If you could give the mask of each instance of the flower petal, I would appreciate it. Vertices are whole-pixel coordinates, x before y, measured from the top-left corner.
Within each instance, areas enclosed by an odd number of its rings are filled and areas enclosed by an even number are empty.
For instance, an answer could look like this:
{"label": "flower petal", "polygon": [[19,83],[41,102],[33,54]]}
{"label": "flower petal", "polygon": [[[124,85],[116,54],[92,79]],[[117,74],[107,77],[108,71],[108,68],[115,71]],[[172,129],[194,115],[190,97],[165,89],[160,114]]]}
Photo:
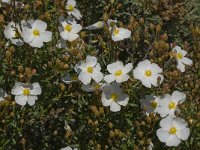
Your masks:
{"label": "flower petal", "polygon": [[179,138],[183,140],[187,140],[190,134],[190,132],[189,128],[185,128],[181,130],[178,130],[176,133],[176,134],[178,137]]}
{"label": "flower petal", "polygon": [[163,129],[168,130],[173,126],[173,118],[168,116],[168,117],[165,118],[160,121],[160,125]]}
{"label": "flower petal", "polygon": [[190,59],[186,57],[183,57],[181,60],[184,64],[189,65],[191,66],[193,63],[194,62]]}
{"label": "flower petal", "polygon": [[82,71],[79,75],[78,77],[81,82],[85,84],[85,85],[90,84],[91,80],[91,78],[87,73]]}
{"label": "flower petal", "polygon": [[121,106],[115,102],[113,100],[110,105],[110,110],[113,112],[117,112],[121,110]]}
{"label": "flower petal", "polygon": [[115,76],[111,74],[110,75],[106,75],[104,78],[104,79],[107,83],[111,83],[111,82],[115,81]]}
{"label": "flower petal", "polygon": [[15,102],[20,105],[22,106],[26,105],[27,100],[27,96],[22,95],[18,95],[16,96],[15,97]]}
{"label": "flower petal", "polygon": [[52,32],[48,31],[46,31],[42,33],[41,32],[40,37],[43,42],[48,42],[52,40]]}
{"label": "flower petal", "polygon": [[36,82],[31,85],[33,85],[33,89],[31,90],[30,91],[30,95],[40,95],[41,93],[41,88],[39,84],[39,83]]}
{"label": "flower petal", "polygon": [[101,100],[103,104],[103,106],[110,106],[112,101],[113,100],[108,100],[105,95],[106,94],[102,94],[102,96]]}
{"label": "flower petal", "polygon": [[27,99],[28,104],[31,106],[33,106],[35,104],[35,100],[37,100],[37,96],[28,96]]}
{"label": "flower petal", "polygon": [[170,135],[169,134],[167,130],[164,130],[161,128],[156,131],[157,136],[161,142],[166,142]]}
{"label": "flower petal", "polygon": [[175,147],[179,145],[180,143],[180,139],[175,135],[170,135],[167,140],[166,143],[167,146],[175,146]]}
{"label": "flower petal", "polygon": [[186,96],[183,92],[175,91],[172,93],[172,100],[178,103],[182,103],[184,100],[185,102]]}
{"label": "flower petal", "polygon": [[37,37],[38,38],[34,38],[32,42],[31,40],[30,44],[29,42],[30,46],[40,48],[43,46],[43,43],[41,39]]}
{"label": "flower petal", "polygon": [[119,98],[117,102],[119,104],[123,106],[126,106],[127,105],[129,100],[129,96],[126,94],[121,94],[119,97]]}
{"label": "flower petal", "polygon": [[21,83],[15,83],[15,85],[11,91],[11,94],[14,95],[22,95],[23,93],[23,86],[22,88]]}
{"label": "flower petal", "polygon": [[88,55],[86,58],[86,62],[87,66],[94,67],[97,63],[97,58],[93,56]]}

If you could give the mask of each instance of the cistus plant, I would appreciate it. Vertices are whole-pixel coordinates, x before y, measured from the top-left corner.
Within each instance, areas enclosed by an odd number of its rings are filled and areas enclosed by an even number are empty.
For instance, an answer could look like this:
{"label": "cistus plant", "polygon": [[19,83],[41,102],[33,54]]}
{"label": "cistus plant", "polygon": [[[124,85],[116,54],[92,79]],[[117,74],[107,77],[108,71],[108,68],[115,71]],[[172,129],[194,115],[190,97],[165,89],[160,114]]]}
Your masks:
{"label": "cistus plant", "polygon": [[200,116],[199,110],[200,94],[200,18],[199,14],[200,4],[198,0],[117,0],[28,0],[0,0],[0,107],[0,149],[5,150],[83,150],[142,150],[163,149],[198,150],[200,146],[200,126],[199,122]]}

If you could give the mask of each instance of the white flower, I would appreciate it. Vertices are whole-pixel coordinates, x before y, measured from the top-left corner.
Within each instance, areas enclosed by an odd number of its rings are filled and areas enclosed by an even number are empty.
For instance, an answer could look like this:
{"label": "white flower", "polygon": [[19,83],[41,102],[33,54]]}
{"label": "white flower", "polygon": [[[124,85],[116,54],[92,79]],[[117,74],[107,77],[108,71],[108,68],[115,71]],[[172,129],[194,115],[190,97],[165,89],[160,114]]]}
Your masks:
{"label": "white flower", "polygon": [[114,112],[117,112],[121,110],[121,105],[124,106],[126,106],[127,105],[129,100],[129,96],[127,94],[123,94],[119,84],[115,82],[114,82],[110,85],[106,85],[103,87],[103,91],[101,100],[104,106],[110,106],[110,110]]}
{"label": "white flower", "polygon": [[67,147],[60,149],[63,150],[79,150],[76,148],[72,149],[71,147],[67,146]]}
{"label": "white flower", "polygon": [[123,28],[114,27],[112,31],[112,40],[116,42],[116,41],[120,41],[130,37],[131,35],[131,31],[127,29]]}
{"label": "white flower", "polygon": [[133,67],[131,63],[128,63],[128,64],[124,66],[122,62],[121,61],[117,61],[117,62],[107,65],[107,69],[110,74],[105,76],[104,79],[107,83],[112,83],[110,82],[116,81],[117,83],[121,83],[128,80],[130,78],[128,74],[127,73],[131,71]]}
{"label": "white flower", "polygon": [[99,21],[87,27],[86,28],[86,29],[91,30],[99,29],[103,28],[104,24],[104,22],[103,21]]}
{"label": "white flower", "polygon": [[65,21],[61,22],[63,30],[62,28],[62,31],[60,33],[61,36],[64,40],[73,41],[79,37],[79,35],[77,34],[81,29],[82,31],[82,27],[79,23],[78,25],[74,19],[71,23],[71,21]]}
{"label": "white flower", "polygon": [[82,62],[76,66],[77,71],[78,69],[79,75],[78,77],[81,82],[86,85],[89,84],[90,84],[92,78],[95,82],[99,83],[103,78],[103,74],[100,72],[101,68],[99,63],[97,63],[97,58],[93,56],[88,55],[86,58],[86,62]]}
{"label": "white flower", "polygon": [[67,74],[66,76],[62,78],[62,80],[64,83],[69,84],[73,82],[77,81],[78,77],[77,79],[77,76],[75,76],[71,77],[71,76]]}
{"label": "white flower", "polygon": [[75,8],[76,4],[76,1],[74,0],[68,0],[66,6],[67,11],[68,15],[72,15],[73,16],[78,20],[79,20],[83,17],[82,16],[79,10]]}
{"label": "white flower", "polygon": [[158,82],[158,78],[160,78],[160,82],[159,83],[162,83],[163,79],[163,76],[159,73],[162,73],[162,68],[160,68],[157,64],[153,63],[152,64],[149,60],[145,60],[140,62],[139,62],[137,66],[133,71],[133,74],[135,78],[141,81],[143,85],[149,88],[151,88],[152,85],[157,86],[158,86]]}
{"label": "white flower", "polygon": [[35,100],[38,100],[37,95],[40,95],[41,93],[41,88],[39,84],[39,83],[28,84],[24,84],[20,82],[18,82],[18,84],[17,82],[11,91],[11,94],[14,95],[15,95],[15,99],[16,103],[23,106],[27,103],[31,106],[35,104]]}
{"label": "white flower", "polygon": [[173,95],[165,94],[164,96],[160,102],[159,103],[159,107],[158,105],[157,111],[160,115],[162,117],[166,117],[168,115],[172,116],[170,117],[175,117],[175,114],[174,113],[177,109],[177,105],[180,104],[185,101],[186,97],[186,96],[183,92],[175,91],[171,94]]}
{"label": "white flower", "polygon": [[181,49],[181,47],[177,46],[175,46],[173,50],[175,52],[176,52],[177,67],[181,72],[185,72],[185,65],[190,65],[191,66],[193,62],[192,60],[186,57],[185,57],[187,53],[186,51]]}
{"label": "white flower", "polygon": [[1,88],[0,89],[0,101],[6,100],[4,99],[7,97],[7,93]]}
{"label": "white flower", "polygon": [[52,32],[48,31],[46,31],[47,27],[47,24],[44,22],[40,20],[29,20],[28,22],[27,20],[27,25],[25,26],[24,24],[24,28],[22,32],[22,36],[25,42],[28,43],[29,43],[30,46],[40,48],[43,46],[43,42],[48,42],[52,40]]}
{"label": "white flower", "polygon": [[93,92],[97,90],[102,91],[102,89],[105,84],[101,83],[92,82],[92,84],[85,85],[84,83],[82,86],[82,90],[88,92]]}
{"label": "white flower", "polygon": [[15,23],[12,21],[5,27],[4,33],[5,37],[10,40],[11,40],[11,42],[12,44],[20,46],[23,45],[23,41],[20,39],[21,35],[21,30],[19,24]]}
{"label": "white flower", "polygon": [[156,131],[157,135],[160,141],[165,143],[168,146],[178,146],[180,144],[181,140],[187,140],[190,134],[190,131],[188,127],[187,129],[187,124],[184,119],[178,117],[174,118],[172,118],[169,116],[160,121],[160,124],[161,128]]}
{"label": "white flower", "polygon": [[160,101],[160,97],[158,97],[150,95],[146,95],[145,98],[146,99],[142,99],[140,100],[142,108],[146,108],[145,109],[147,113],[147,114],[155,112],[154,113],[158,112],[157,111],[157,109]]}

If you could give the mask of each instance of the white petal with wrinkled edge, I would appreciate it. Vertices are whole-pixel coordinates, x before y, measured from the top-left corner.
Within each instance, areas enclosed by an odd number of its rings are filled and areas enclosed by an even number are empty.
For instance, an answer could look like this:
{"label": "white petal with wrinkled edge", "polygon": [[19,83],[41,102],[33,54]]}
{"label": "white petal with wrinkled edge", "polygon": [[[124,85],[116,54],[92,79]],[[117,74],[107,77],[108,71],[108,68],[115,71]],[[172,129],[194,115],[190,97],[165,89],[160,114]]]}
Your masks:
{"label": "white petal with wrinkled edge", "polygon": [[14,95],[22,95],[23,93],[23,87],[19,84],[21,83],[16,83],[12,90],[11,89],[11,94]]}
{"label": "white petal with wrinkled edge", "polygon": [[190,132],[189,128],[185,128],[181,130],[178,130],[176,133],[176,134],[178,137],[179,138],[183,140],[187,140],[190,134]]}
{"label": "white petal with wrinkled edge", "polygon": [[42,40],[44,42],[50,42],[52,39],[52,32],[48,31],[46,31],[40,34],[41,41]]}
{"label": "white petal with wrinkled edge", "polygon": [[28,104],[31,106],[33,106],[35,104],[35,100],[37,100],[37,96],[28,96],[27,99]]}
{"label": "white petal with wrinkled edge", "polygon": [[22,106],[26,105],[27,100],[27,96],[22,95],[18,95],[16,96],[15,97],[15,102],[20,105]]}
{"label": "white petal with wrinkled edge", "polygon": [[47,27],[47,24],[43,21],[39,20],[35,20],[34,24],[36,29],[38,29],[41,33],[45,31]]}
{"label": "white petal with wrinkled edge", "polygon": [[40,95],[42,90],[41,89],[40,85],[38,85],[40,84],[36,82],[31,85],[33,85],[33,89],[31,90],[30,91],[30,95]]}
{"label": "white petal with wrinkled edge", "polygon": [[168,130],[173,126],[173,118],[168,116],[168,117],[165,118],[160,121],[160,125],[163,129]]}
{"label": "white petal with wrinkled edge", "polygon": [[32,42],[28,43],[31,45],[29,46],[40,48],[43,46],[43,42],[42,41],[39,37],[35,38],[34,38]]}
{"label": "white petal with wrinkled edge", "polygon": [[123,106],[126,106],[127,105],[129,100],[129,96],[126,94],[121,94],[119,97],[119,99],[117,103]]}
{"label": "white petal with wrinkled edge", "polygon": [[178,103],[182,103],[184,100],[185,102],[186,96],[183,92],[175,91],[172,93],[172,100]]}
{"label": "white petal with wrinkled edge", "polygon": [[164,130],[161,128],[156,131],[157,136],[161,142],[166,142],[170,135],[167,130]]}
{"label": "white petal with wrinkled edge", "polygon": [[111,82],[115,81],[115,76],[111,74],[110,75],[106,75],[104,78],[104,79],[107,83],[111,83]]}
{"label": "white petal with wrinkled edge", "polygon": [[123,70],[124,73],[127,73],[131,71],[133,67],[132,63],[127,63],[129,64],[126,64]]}
{"label": "white petal with wrinkled edge", "polygon": [[187,65],[190,65],[190,67],[193,63],[194,62],[190,59],[186,57],[183,57],[181,60],[181,62]]}
{"label": "white petal with wrinkled edge", "polygon": [[103,104],[103,106],[107,106],[106,107],[111,105],[112,100],[108,100],[105,96],[105,94],[102,94],[102,96],[101,100]]}
{"label": "white petal with wrinkled edge", "polygon": [[99,83],[103,78],[103,74],[100,72],[98,72],[94,71],[91,76],[93,79],[94,81],[95,79],[95,82]]}
{"label": "white petal with wrinkled edge", "polygon": [[123,63],[121,61],[117,61],[111,64],[107,65],[107,69],[109,73],[115,73],[115,71],[120,70],[122,70],[124,67]]}
{"label": "white petal with wrinkled edge", "polygon": [[170,135],[167,140],[166,143],[167,146],[175,146],[175,147],[179,145],[180,143],[180,139],[175,135]]}
{"label": "white petal with wrinkled edge", "polygon": [[185,72],[185,65],[180,61],[178,61],[177,68],[178,69],[182,72]]}
{"label": "white petal with wrinkled edge", "polygon": [[117,112],[121,110],[121,106],[115,102],[113,100],[110,105],[110,110],[114,112]]}
{"label": "white petal with wrinkled edge", "polygon": [[79,75],[78,77],[81,82],[85,84],[85,85],[90,84],[91,80],[91,78],[87,73],[82,71]]}
{"label": "white petal with wrinkled edge", "polygon": [[88,55],[86,58],[86,62],[87,66],[94,67],[97,63],[97,58],[93,56]]}

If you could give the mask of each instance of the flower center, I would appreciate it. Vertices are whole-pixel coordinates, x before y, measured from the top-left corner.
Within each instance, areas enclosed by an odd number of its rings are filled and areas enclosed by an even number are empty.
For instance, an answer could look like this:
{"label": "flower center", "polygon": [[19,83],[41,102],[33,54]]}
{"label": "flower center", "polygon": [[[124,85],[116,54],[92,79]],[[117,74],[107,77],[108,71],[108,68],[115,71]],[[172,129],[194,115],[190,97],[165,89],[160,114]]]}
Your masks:
{"label": "flower center", "polygon": [[122,70],[119,70],[115,72],[115,76],[121,76],[122,74]]}
{"label": "flower center", "polygon": [[34,37],[35,36],[39,36],[40,34],[39,30],[37,29],[36,28],[33,32]]}
{"label": "flower center", "polygon": [[96,83],[96,85],[95,83],[93,87],[96,89],[100,89],[101,85],[100,87],[100,84]]}
{"label": "flower center", "polygon": [[153,74],[152,73],[150,70],[146,70],[145,74],[148,78],[149,77]]}
{"label": "flower center", "polygon": [[175,127],[171,127],[173,128],[170,128],[169,133],[170,134],[176,134],[177,129]]}
{"label": "flower center", "polygon": [[183,55],[180,53],[178,53],[177,56],[178,59],[182,59]]}
{"label": "flower center", "polygon": [[156,101],[153,101],[151,102],[151,106],[154,110],[157,106],[157,102]]}
{"label": "flower center", "polygon": [[113,33],[115,36],[119,34],[119,29],[115,28],[117,29],[114,29]]}
{"label": "flower center", "polygon": [[93,68],[92,67],[88,67],[87,70],[88,73],[93,73]]}
{"label": "flower center", "polygon": [[21,36],[20,32],[16,31],[15,32],[15,38],[19,38]]}
{"label": "flower center", "polygon": [[111,95],[111,99],[114,101],[116,101],[118,97],[118,95],[114,93]]}
{"label": "flower center", "polygon": [[174,102],[170,102],[168,105],[168,108],[171,109],[175,109],[176,108],[176,104]]}
{"label": "flower center", "polygon": [[30,89],[26,88],[23,90],[23,95],[26,96],[30,95]]}
{"label": "flower center", "polygon": [[100,27],[102,26],[102,23],[100,22],[98,22],[97,26]]}
{"label": "flower center", "polygon": [[76,76],[72,76],[71,80],[72,79],[73,80],[77,80],[79,78]]}
{"label": "flower center", "polygon": [[67,25],[64,27],[65,31],[70,32],[72,30],[72,26],[71,25]]}
{"label": "flower center", "polygon": [[73,11],[74,10],[74,6],[72,5],[68,5],[68,9],[69,11]]}

